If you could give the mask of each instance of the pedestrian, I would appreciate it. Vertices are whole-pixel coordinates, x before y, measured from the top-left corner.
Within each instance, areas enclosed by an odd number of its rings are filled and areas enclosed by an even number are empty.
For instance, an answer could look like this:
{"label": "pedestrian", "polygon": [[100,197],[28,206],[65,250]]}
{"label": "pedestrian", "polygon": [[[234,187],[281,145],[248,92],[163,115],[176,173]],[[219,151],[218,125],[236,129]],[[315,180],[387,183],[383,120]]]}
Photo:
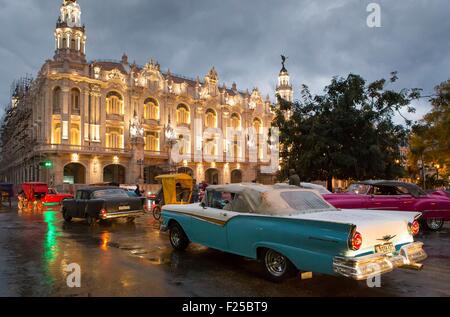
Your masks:
{"label": "pedestrian", "polygon": [[135,194],[139,197],[143,196],[142,195],[139,185],[139,184],[136,185]]}
{"label": "pedestrian", "polygon": [[193,185],[191,199],[191,203],[197,203],[199,200],[199,185],[197,183],[196,179],[193,179]]}
{"label": "pedestrian", "polygon": [[294,169],[290,169],[289,172],[289,185],[293,185],[299,187],[300,187],[300,178],[299,176]]}

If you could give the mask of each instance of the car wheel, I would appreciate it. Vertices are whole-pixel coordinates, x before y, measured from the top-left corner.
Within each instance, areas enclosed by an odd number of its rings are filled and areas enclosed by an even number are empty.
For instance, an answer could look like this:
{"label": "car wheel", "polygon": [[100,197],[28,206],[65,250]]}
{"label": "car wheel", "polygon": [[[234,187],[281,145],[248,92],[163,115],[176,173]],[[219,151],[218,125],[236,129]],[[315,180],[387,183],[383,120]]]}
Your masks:
{"label": "car wheel", "polygon": [[185,250],[188,246],[190,242],[187,236],[182,228],[178,223],[175,223],[170,226],[169,231],[169,236],[170,242],[172,246],[175,250],[181,251]]}
{"label": "car wheel", "polygon": [[438,231],[442,229],[444,222],[445,221],[441,218],[429,218],[425,220],[426,227],[430,230],[433,231]]}
{"label": "car wheel", "polygon": [[93,227],[97,225],[97,222],[95,218],[88,214],[86,216],[86,220],[89,226]]}
{"label": "car wheel", "polygon": [[282,254],[270,249],[265,249],[261,257],[265,273],[268,279],[274,282],[278,283],[283,281],[287,278],[293,275],[294,267],[288,258],[283,255]]}
{"label": "car wheel", "polygon": [[67,214],[67,210],[63,209],[62,213],[63,217],[63,219],[67,222],[71,222],[72,218],[72,217]]}
{"label": "car wheel", "polygon": [[161,216],[161,207],[157,206],[156,205],[153,209],[152,214],[153,212],[153,216],[156,220],[160,220]]}

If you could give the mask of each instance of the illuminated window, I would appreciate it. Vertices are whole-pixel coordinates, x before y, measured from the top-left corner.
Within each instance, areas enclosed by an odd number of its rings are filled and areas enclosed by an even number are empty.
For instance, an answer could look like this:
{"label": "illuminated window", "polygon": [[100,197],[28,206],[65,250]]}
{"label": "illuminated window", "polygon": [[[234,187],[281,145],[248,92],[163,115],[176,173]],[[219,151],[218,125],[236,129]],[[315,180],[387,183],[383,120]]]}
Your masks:
{"label": "illuminated window", "polygon": [[180,124],[189,124],[190,122],[190,113],[189,109],[186,105],[182,104],[181,104],[177,106],[177,113],[176,111],[177,119],[177,123]]}
{"label": "illuminated window", "polygon": [[123,130],[120,128],[116,128],[108,127],[106,133],[106,146],[107,148],[111,148],[118,149],[123,148]]}
{"label": "illuminated window", "polygon": [[111,92],[107,94],[106,101],[106,108],[107,114],[112,114],[123,115],[124,113],[124,106],[123,99],[121,95],[115,92]]}
{"label": "illuminated window", "polygon": [[231,126],[235,129],[240,129],[241,127],[241,123],[240,116],[238,114],[234,113],[231,116]]}
{"label": "illuminated window", "polygon": [[81,143],[80,128],[78,124],[71,124],[70,135],[70,144],[73,145],[80,145]]}
{"label": "illuminated window", "polygon": [[159,112],[159,107],[157,101],[151,98],[149,98],[145,100],[144,105],[144,118],[147,119],[159,120],[160,117]]}
{"label": "illuminated window", "polygon": [[216,128],[217,126],[217,118],[215,110],[209,109],[206,111],[205,120],[205,124],[206,128]]}
{"label": "illuminated window", "polygon": [[263,157],[263,148],[264,147],[260,146],[262,136],[261,135],[263,127],[262,122],[259,118],[255,118],[253,121],[253,126],[257,135],[256,137],[257,143],[257,154],[259,159],[262,159]]}
{"label": "illuminated window", "polygon": [[80,91],[77,89],[75,88],[71,90],[71,110],[72,114],[79,114],[80,112]]}
{"label": "illuminated window", "polygon": [[159,137],[159,133],[157,132],[147,132],[145,138],[145,150],[148,151],[159,151],[160,146]]}
{"label": "illuminated window", "polygon": [[54,121],[53,124],[52,142],[52,144],[61,144],[61,123],[56,121]]}
{"label": "illuminated window", "polygon": [[59,114],[61,110],[61,88],[57,87],[56,87],[53,92],[53,113]]}
{"label": "illuminated window", "polygon": [[237,145],[237,140],[236,142],[233,146],[234,156],[234,158],[241,158],[240,148],[238,144]]}
{"label": "illuminated window", "polygon": [[255,128],[255,132],[258,134],[259,134],[263,131],[261,131],[263,127],[262,122],[259,118],[255,118],[253,121],[253,127]]}

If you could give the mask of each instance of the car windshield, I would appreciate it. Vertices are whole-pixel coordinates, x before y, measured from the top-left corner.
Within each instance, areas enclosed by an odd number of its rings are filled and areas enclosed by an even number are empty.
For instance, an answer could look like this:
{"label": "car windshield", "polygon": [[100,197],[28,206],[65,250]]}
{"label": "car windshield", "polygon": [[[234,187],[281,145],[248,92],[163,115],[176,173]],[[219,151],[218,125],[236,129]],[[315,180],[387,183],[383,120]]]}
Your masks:
{"label": "car windshield", "polygon": [[287,191],[280,194],[281,198],[296,212],[289,212],[289,214],[301,214],[318,212],[322,211],[337,210],[333,206],[329,205],[324,199],[313,192],[307,191]]}
{"label": "car windshield", "polygon": [[93,198],[116,197],[122,197],[124,198],[129,197],[126,191],[122,189],[104,189],[102,190],[98,190],[93,193]]}
{"label": "car windshield", "polygon": [[350,185],[347,190],[348,193],[352,193],[357,194],[364,195],[368,193],[370,189],[370,185],[364,184],[360,184],[357,183]]}

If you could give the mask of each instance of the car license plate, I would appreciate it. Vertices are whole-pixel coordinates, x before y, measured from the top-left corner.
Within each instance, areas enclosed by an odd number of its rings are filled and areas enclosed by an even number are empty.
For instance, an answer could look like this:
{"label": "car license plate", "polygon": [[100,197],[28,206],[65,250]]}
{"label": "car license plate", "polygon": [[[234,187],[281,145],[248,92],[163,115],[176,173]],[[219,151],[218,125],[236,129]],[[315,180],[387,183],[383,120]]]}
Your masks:
{"label": "car license plate", "polygon": [[119,210],[121,211],[125,210],[129,210],[130,208],[130,206],[119,206]]}
{"label": "car license plate", "polygon": [[385,254],[394,253],[396,250],[393,244],[391,243],[388,243],[384,244],[376,245],[375,248],[376,253],[380,253]]}

